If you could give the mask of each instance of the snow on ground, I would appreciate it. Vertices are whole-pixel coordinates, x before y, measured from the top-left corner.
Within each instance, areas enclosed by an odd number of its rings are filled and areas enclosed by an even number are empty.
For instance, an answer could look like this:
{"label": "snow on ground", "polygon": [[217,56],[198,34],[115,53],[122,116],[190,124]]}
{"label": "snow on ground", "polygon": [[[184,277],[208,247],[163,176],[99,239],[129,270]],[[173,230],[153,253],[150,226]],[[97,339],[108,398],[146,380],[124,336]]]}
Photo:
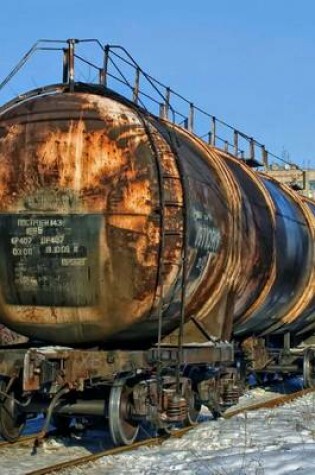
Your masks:
{"label": "snow on ground", "polygon": [[185,475],[204,475],[208,474],[219,475],[277,475],[292,474],[315,475],[315,394],[310,394],[301,399],[281,407],[266,410],[262,409],[235,416],[230,419],[221,419],[204,423],[188,433],[181,439],[170,439],[160,446],[148,448],[143,448],[123,454],[104,458],[92,465],[63,472],[64,475],[94,475],[109,474],[114,475],[129,474],[163,475],[171,473]]}
{"label": "snow on ground", "polygon": [[[0,475],[24,475],[34,470],[43,468],[58,463],[63,462],[113,447],[107,430],[96,429],[83,432],[77,431],[73,432],[71,437],[66,436],[64,437],[58,436],[45,439],[39,447],[34,447],[34,444],[26,443],[19,445],[9,445],[4,448],[0,446]],[[38,433],[42,426],[44,421],[43,416],[38,418],[28,421],[26,429],[24,435]]]}
{"label": "snow on ground", "polygon": [[4,451],[1,451],[0,460],[1,465],[0,470],[1,475],[24,475],[36,469],[42,468],[60,462],[66,461],[72,458],[79,457],[82,455],[88,455],[90,452],[79,447],[75,448],[69,447],[61,441],[51,441],[38,451],[34,451],[31,447],[26,448],[22,447],[9,448]]}

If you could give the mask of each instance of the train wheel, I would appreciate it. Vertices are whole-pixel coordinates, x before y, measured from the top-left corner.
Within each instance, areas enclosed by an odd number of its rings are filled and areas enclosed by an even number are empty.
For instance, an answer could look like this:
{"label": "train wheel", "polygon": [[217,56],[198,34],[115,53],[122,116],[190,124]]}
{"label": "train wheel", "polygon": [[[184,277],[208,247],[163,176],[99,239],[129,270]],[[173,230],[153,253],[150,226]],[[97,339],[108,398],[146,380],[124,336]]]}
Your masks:
{"label": "train wheel", "polygon": [[132,387],[129,387],[125,380],[116,380],[111,389],[109,399],[109,406],[108,410],[109,414],[109,428],[112,439],[115,445],[131,445],[135,440],[138,434],[139,428],[139,423],[133,422],[131,417],[133,413],[133,404]]}
{"label": "train wheel", "polygon": [[314,388],[315,386],[315,352],[312,348],[308,348],[304,351],[303,362],[303,373],[304,387],[307,388]]}
{"label": "train wheel", "polygon": [[19,407],[16,401],[17,393],[13,386],[8,392],[7,396],[3,393],[7,393],[7,385],[6,381],[2,380],[0,382],[0,431],[1,436],[6,440],[10,442],[14,442],[18,440],[24,428],[26,420],[26,415],[19,410]]}

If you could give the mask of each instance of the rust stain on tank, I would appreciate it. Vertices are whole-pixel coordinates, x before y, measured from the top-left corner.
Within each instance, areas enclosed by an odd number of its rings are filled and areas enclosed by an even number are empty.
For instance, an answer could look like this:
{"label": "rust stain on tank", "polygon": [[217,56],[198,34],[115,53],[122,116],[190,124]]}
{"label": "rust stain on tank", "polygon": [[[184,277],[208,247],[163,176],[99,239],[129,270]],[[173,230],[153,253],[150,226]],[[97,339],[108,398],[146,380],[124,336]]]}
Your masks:
{"label": "rust stain on tank", "polygon": [[[180,127],[168,124],[171,129],[175,130],[179,137],[185,137],[193,148],[195,154],[207,163],[213,178],[212,188],[208,187],[212,203],[221,218],[219,223],[221,235],[221,243],[214,253],[209,252],[203,265],[203,272],[201,278],[193,285],[189,284],[189,292],[187,298],[186,313],[187,319],[193,314],[197,320],[202,321],[213,336],[220,338],[222,334],[226,317],[224,312],[220,316],[212,314],[219,301],[224,306],[223,301],[226,297],[226,293],[233,289],[234,281],[240,271],[239,248],[239,234],[234,230],[235,222],[240,213],[239,195],[237,187],[231,175],[226,168],[217,151],[208,147],[199,139]],[[189,258],[188,268],[194,265],[197,248],[189,250],[188,258]],[[193,191],[198,195],[201,183],[193,183],[189,186],[195,190],[187,190],[189,195]],[[219,182],[221,196],[214,190]],[[198,198],[202,202],[202,195]],[[184,156],[180,159],[185,160]]]}
{"label": "rust stain on tank", "polygon": [[[40,322],[44,323],[59,322],[96,323],[103,328],[102,332],[110,334],[143,316],[150,310],[155,295],[158,252],[160,237],[160,219],[156,212],[159,207],[159,195],[157,187],[156,167],[147,135],[138,118],[126,107],[107,99],[107,107],[104,106],[104,98],[77,96],[73,114],[79,117],[60,120],[58,109],[50,97],[34,102],[35,106],[22,125],[16,126],[14,114],[3,121],[7,132],[0,140],[0,183],[1,209],[6,212],[23,212],[37,205],[36,212],[45,212],[38,204],[43,194],[49,202],[49,212],[101,214],[105,233],[99,236],[101,286],[112,288],[110,292],[100,290],[100,303],[95,307],[65,309],[59,306],[48,308],[36,307],[18,307],[7,305],[1,300],[9,319],[18,322]],[[53,195],[56,199],[55,209],[51,209]],[[75,107],[80,107],[80,114],[76,113]],[[68,198],[58,201],[57,196]],[[111,316],[104,320],[104,314]],[[37,120],[41,113],[41,121]]]}
{"label": "rust stain on tank", "polygon": [[[107,340],[125,330],[126,340],[133,331],[137,339],[157,334],[157,308],[163,307],[163,325],[172,320],[173,328],[178,325],[184,257],[187,265],[185,317],[198,319],[210,334],[218,338],[229,334],[224,325],[235,315],[235,329],[244,324],[244,332],[265,327],[263,308],[275,287],[278,271],[274,253],[277,222],[275,206],[263,181],[240,164],[242,178],[237,177],[233,157],[208,146],[188,132],[170,123],[161,121],[122,101],[80,92],[34,97],[11,108],[1,116],[0,158],[0,177],[1,273],[0,311],[4,322],[25,333],[60,343]],[[286,310],[279,309],[280,324],[295,323],[301,313],[312,308],[314,296],[314,251],[307,264],[313,267]],[[312,244],[314,240],[314,218],[304,210],[306,227],[310,229]],[[13,243],[31,235],[32,245],[28,248]],[[264,209],[267,225],[259,217],[253,206]],[[50,243],[52,237],[66,240],[61,247]],[[60,224],[37,224],[50,218]],[[5,274],[8,268],[11,273],[8,287]],[[26,255],[30,249],[36,253],[36,259]],[[20,258],[12,251],[26,253]],[[29,219],[36,224],[24,225]]]}

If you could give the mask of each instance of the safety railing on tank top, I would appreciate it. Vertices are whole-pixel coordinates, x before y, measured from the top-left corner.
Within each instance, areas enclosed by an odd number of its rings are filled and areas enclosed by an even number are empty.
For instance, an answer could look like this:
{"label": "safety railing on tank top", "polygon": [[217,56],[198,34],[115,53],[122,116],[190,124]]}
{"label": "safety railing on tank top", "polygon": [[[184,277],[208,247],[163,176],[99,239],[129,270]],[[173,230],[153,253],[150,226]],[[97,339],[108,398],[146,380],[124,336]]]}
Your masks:
{"label": "safety railing on tank top", "polygon": [[[269,161],[272,159],[292,166],[292,163],[272,153],[260,142],[252,137],[204,110],[168,86],[159,81],[143,70],[126,49],[119,45],[103,45],[98,39],[86,39],[50,40],[44,39],[36,42],[0,84],[0,91],[12,80],[36,52],[43,51],[61,52],[63,56],[63,73],[62,82],[69,85],[70,91],[74,86],[75,82],[95,83],[119,93],[140,107],[157,116],[187,129],[209,144],[224,150],[243,160],[252,167],[258,167],[263,166],[266,170],[270,166]],[[101,53],[101,58],[94,62],[95,51],[91,52],[91,44]],[[90,76],[92,69],[97,74],[91,81]],[[78,67],[79,63],[88,69],[84,72]],[[27,97],[28,93],[18,97]],[[300,170],[299,166],[295,165],[296,169]],[[88,45],[89,49],[84,51]]]}

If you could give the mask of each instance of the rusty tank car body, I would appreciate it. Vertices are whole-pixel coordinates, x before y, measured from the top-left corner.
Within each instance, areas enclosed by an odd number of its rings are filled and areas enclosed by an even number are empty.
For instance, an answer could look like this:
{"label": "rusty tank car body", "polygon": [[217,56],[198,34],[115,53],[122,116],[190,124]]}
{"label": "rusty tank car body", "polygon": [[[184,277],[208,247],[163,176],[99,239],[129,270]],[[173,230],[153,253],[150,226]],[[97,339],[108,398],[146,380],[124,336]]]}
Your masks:
{"label": "rusty tank car body", "polygon": [[[137,435],[139,415],[163,426],[164,422],[195,421],[201,402],[210,404],[216,393],[221,401],[234,401],[237,375],[234,350],[255,370],[297,371],[304,354],[304,372],[309,384],[313,384],[314,353],[302,345],[312,336],[315,325],[315,204],[265,175],[254,171],[232,154],[205,143],[191,132],[167,119],[150,113],[136,103],[103,86],[73,82],[74,43],[71,39],[65,52],[64,83],[33,91],[2,106],[0,118],[0,323],[30,339],[29,349],[4,350],[1,357],[2,391],[23,398],[32,391],[35,395],[23,413],[54,412],[59,421],[74,415],[104,415],[104,408],[114,443],[131,443]],[[3,397],[0,407],[0,429],[4,437],[14,441],[20,433],[11,399]],[[283,342],[278,353],[271,355],[265,337]],[[112,388],[100,396],[99,387],[89,386],[94,377]],[[35,342],[72,347],[52,350],[34,348]],[[176,367],[176,377],[172,379],[165,367]],[[287,335],[296,338],[294,353]],[[2,415],[10,409],[10,421]],[[150,410],[145,406],[150,398]]]}
{"label": "rusty tank car body", "polygon": [[[186,318],[193,314],[198,318],[211,312],[212,301],[225,303],[229,282],[232,277],[226,270],[234,267],[233,243],[231,239],[233,214],[226,214],[228,182],[225,178],[224,165],[218,164],[205,148],[187,134],[169,128],[113,97],[77,92],[66,94],[62,91],[32,98],[4,111],[1,117],[1,230],[1,255],[0,274],[2,283],[1,315],[4,323],[22,334],[55,344],[77,345],[81,343],[112,342],[126,346],[133,342],[149,347],[157,338],[158,310],[163,300],[163,334],[178,327],[183,275],[183,250],[187,240],[186,291]],[[214,326],[214,333],[220,337],[221,329]],[[184,212],[188,220],[184,224]]]}
{"label": "rusty tank car body", "polygon": [[163,320],[163,336],[179,327],[183,280],[185,280],[185,321],[198,321],[210,335],[218,339],[230,338],[231,330],[225,322],[233,319],[235,335],[275,331],[288,331],[292,325],[298,330],[311,323],[314,313],[314,205],[269,178],[253,172],[238,160],[218,150],[209,147],[185,130],[151,116],[116,96],[83,91],[79,87],[73,92],[61,91],[35,96],[4,109],[1,114],[0,165],[0,253],[1,322],[21,334],[54,344],[109,343],[127,347],[133,344],[148,347],[156,342],[160,306]]}

